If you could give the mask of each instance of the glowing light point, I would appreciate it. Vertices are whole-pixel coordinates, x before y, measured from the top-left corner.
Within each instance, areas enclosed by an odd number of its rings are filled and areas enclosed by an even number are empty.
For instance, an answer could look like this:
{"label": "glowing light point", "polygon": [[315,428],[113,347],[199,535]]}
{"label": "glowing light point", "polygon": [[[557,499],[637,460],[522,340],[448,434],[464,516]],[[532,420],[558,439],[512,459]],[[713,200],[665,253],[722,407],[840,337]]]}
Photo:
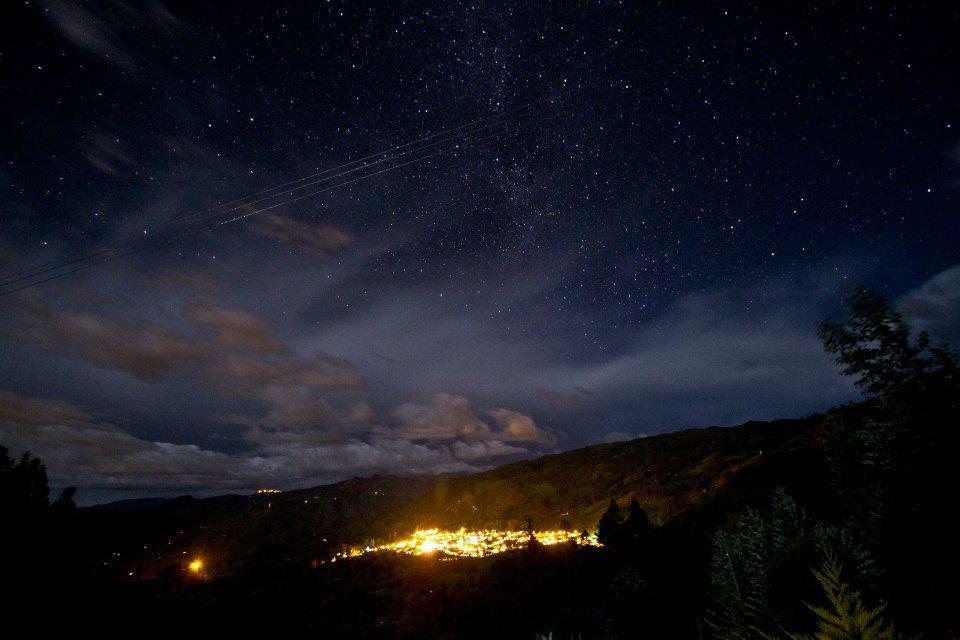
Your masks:
{"label": "glowing light point", "polygon": [[189,563],[189,568],[191,572],[195,573],[199,573],[203,568],[203,560],[197,559]]}

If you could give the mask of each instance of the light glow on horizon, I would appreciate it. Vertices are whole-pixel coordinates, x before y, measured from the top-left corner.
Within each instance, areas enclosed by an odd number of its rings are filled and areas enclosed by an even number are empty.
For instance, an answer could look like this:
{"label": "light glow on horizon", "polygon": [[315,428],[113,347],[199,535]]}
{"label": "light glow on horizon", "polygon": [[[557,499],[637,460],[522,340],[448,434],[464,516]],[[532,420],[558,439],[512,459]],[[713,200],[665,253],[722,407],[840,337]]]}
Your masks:
{"label": "light glow on horizon", "polygon": [[[483,557],[523,548],[529,543],[529,533],[521,530],[503,530],[489,529],[468,531],[464,528],[454,531],[448,531],[432,528],[417,530],[407,537],[394,542],[373,546],[351,548],[336,555],[332,560],[355,557],[370,553],[389,552],[406,555],[420,556],[434,554],[453,557]],[[581,533],[574,531],[555,530],[551,531],[537,531],[532,534],[538,543],[546,546],[564,543],[572,543],[579,546],[599,546],[595,536],[581,537]]]}

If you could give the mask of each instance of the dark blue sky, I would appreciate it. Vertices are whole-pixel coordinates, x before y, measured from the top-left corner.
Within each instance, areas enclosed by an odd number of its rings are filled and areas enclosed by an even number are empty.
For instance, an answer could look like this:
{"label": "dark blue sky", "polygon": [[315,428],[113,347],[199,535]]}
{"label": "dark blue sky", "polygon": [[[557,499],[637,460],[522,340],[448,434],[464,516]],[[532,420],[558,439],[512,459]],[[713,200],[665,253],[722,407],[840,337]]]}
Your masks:
{"label": "dark blue sky", "polygon": [[[803,415],[857,397],[848,381],[840,379],[815,338],[816,320],[838,311],[843,289],[864,283],[899,301],[910,318],[944,340],[957,339],[960,302],[958,11],[902,4],[793,4],[785,9],[708,3],[680,8],[607,2],[509,7],[504,3],[312,3],[271,10],[263,4],[72,2],[11,4],[0,10],[0,111],[3,125],[0,257],[8,291],[30,266],[134,243],[134,255],[0,297],[0,442],[42,455],[56,484],[78,483],[82,502],[143,495],[303,486],[371,472],[466,471],[537,453],[688,427]],[[299,191],[286,188],[250,208],[209,212],[215,221],[274,207],[214,229],[162,223],[500,112],[507,115],[435,139],[370,159],[381,163]],[[356,177],[362,179],[283,206],[273,205]]]}

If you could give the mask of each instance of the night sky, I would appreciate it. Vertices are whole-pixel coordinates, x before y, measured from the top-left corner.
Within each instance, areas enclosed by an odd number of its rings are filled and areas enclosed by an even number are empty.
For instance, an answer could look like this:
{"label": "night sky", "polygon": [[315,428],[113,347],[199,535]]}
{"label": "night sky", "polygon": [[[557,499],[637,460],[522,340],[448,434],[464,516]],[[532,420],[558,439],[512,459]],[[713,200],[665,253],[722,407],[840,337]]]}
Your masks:
{"label": "night sky", "polygon": [[[945,341],[960,338],[960,11],[902,4],[798,3],[727,4],[603,2],[554,4],[489,2],[314,2],[268,10],[267,3],[117,2],[6,2],[0,12],[0,113],[2,117],[0,264],[7,293],[30,267],[129,246],[133,254],[0,297],[0,444],[43,457],[55,487],[76,484],[80,503],[131,497],[302,487],[377,472],[461,472],[553,451],[692,427],[801,416],[859,397],[840,376],[815,337],[816,321],[839,311],[842,292],[858,283],[875,288],[899,303],[910,320]],[[260,204],[216,210],[224,225],[191,226],[200,211],[367,156],[368,165],[303,190],[275,190]],[[343,181],[353,182],[280,206],[282,202]]]}

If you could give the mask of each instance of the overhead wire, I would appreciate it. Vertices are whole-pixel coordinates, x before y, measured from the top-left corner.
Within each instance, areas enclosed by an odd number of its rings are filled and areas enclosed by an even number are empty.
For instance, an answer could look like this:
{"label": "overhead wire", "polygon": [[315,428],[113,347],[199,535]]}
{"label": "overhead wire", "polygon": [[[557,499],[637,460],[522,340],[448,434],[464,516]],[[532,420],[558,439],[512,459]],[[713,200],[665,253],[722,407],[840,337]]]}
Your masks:
{"label": "overhead wire", "polygon": [[[563,106],[563,101],[556,96],[548,96],[466,124],[444,130],[383,151],[284,183],[203,211],[186,214],[160,224],[152,229],[161,229],[202,216],[199,229],[184,228],[181,233],[157,236],[147,233],[142,237],[65,261],[33,267],[0,281],[0,297],[134,254],[189,233],[208,230],[311,197],[450,152],[462,147],[474,146],[483,141],[496,138],[523,128],[523,116],[503,119],[506,115],[520,113],[545,100]],[[388,162],[461,139],[465,140],[431,153],[316,190],[291,198],[294,192]],[[570,98],[612,90],[617,87],[602,86],[574,93]],[[476,140],[466,140],[466,137],[504,125],[507,127]],[[282,201],[248,211],[242,209],[280,197],[288,197]],[[622,78],[639,69],[633,69],[599,81],[608,83]],[[242,212],[225,220],[209,221],[237,211]],[[359,164],[379,156],[385,156],[374,162]],[[42,274],[58,271],[50,276],[38,279]],[[86,262],[99,257],[105,258],[91,263]],[[61,271],[72,264],[77,267]],[[548,120],[551,116],[536,121]],[[401,149],[408,149],[400,153],[396,152]],[[122,250],[132,246],[128,252]]]}

